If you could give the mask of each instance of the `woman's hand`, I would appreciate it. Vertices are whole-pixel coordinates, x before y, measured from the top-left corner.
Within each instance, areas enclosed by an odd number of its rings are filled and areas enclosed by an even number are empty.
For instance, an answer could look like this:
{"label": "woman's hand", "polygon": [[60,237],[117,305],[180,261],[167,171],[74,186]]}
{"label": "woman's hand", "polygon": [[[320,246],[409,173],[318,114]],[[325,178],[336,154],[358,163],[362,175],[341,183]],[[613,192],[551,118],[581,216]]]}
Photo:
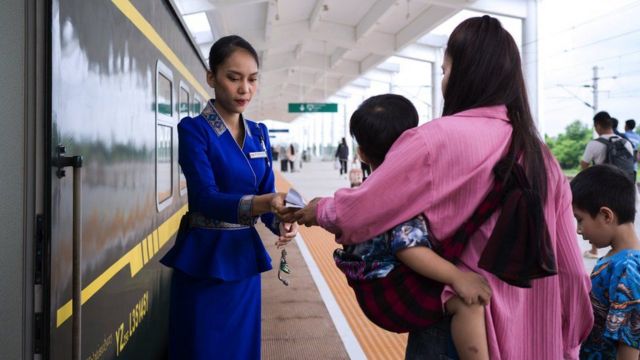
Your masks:
{"label": "woman's hand", "polygon": [[308,227],[313,226],[318,224],[316,216],[317,204],[321,198],[315,198],[309,202],[304,208],[299,210],[295,212],[294,216],[295,220],[298,224],[307,226]]}
{"label": "woman's hand", "polygon": [[467,305],[476,304],[485,305],[489,304],[492,293],[487,281],[484,277],[473,272],[466,272],[460,271],[452,282],[451,284],[458,295]]}
{"label": "woman's hand", "polygon": [[298,223],[286,223],[282,222],[279,226],[280,234],[278,240],[275,244],[278,249],[288,244],[292,240],[294,239],[297,234],[298,230]]}

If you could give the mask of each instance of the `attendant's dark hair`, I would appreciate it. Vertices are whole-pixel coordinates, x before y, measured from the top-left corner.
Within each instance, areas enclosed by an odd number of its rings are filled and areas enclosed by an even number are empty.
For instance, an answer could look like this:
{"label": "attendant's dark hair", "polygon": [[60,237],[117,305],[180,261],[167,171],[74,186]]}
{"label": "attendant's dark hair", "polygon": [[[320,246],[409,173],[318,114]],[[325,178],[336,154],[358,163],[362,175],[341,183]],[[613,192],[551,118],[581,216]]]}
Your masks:
{"label": "attendant's dark hair", "polygon": [[257,53],[250,43],[241,37],[236,35],[229,35],[219,39],[211,46],[209,54],[209,70],[214,73],[215,73],[219,65],[223,63],[234,52],[239,49],[243,49],[250,53],[255,60],[257,65],[259,66],[259,61]]}
{"label": "attendant's dark hair", "polygon": [[371,97],[365,100],[352,115],[350,121],[350,134],[355,137],[362,152],[374,166],[381,165],[387,153],[397,138],[406,130],[418,126],[419,118],[416,108],[408,99],[400,95],[392,94],[384,94]]}
{"label": "attendant's dark hair", "polygon": [[603,128],[604,129],[609,129],[613,128],[613,121],[611,117],[608,112],[604,111],[600,111],[594,115],[593,122],[594,120],[594,125],[596,124]]}
{"label": "attendant's dark hair", "polygon": [[543,202],[546,200],[547,176],[543,152],[548,151],[543,144],[536,129],[529,105],[521,66],[521,61],[518,48],[514,40],[497,19],[486,15],[467,19],[456,27],[449,38],[445,54],[451,62],[451,69],[444,93],[443,117],[474,108],[506,104],[508,117],[513,127],[511,147],[513,154],[522,159],[526,174],[532,187],[540,196]]}
{"label": "attendant's dark hair", "polygon": [[634,221],[635,215],[635,196],[636,189],[635,182],[629,178],[629,176],[620,169],[610,165],[603,164],[590,167],[579,173],[570,183],[572,194],[572,203],[575,208],[588,212],[594,219],[602,207],[608,207],[615,213],[618,219],[618,224],[622,224]]}

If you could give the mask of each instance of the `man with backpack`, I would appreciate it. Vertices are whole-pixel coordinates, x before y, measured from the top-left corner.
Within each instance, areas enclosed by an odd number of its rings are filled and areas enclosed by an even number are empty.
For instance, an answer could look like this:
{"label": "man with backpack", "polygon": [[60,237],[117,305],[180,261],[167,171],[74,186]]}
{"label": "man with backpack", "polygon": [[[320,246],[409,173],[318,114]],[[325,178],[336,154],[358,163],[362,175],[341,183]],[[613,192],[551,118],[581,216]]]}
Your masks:
{"label": "man with backpack", "polygon": [[[635,181],[634,161],[632,144],[626,139],[615,134],[613,130],[612,119],[607,112],[601,111],[596,114],[593,119],[594,123],[594,128],[599,137],[590,141],[586,147],[580,164],[582,169],[585,169],[592,165],[606,164],[610,164],[619,168],[626,173]],[[592,249],[585,252],[584,256],[590,258],[598,258],[597,248],[592,245]]]}
{"label": "man with backpack", "polygon": [[[637,174],[638,156],[638,152],[640,144],[640,135],[633,131],[636,126],[636,123],[634,119],[629,119],[625,121],[625,132],[624,134],[626,139],[630,141],[633,147],[634,151],[634,161],[635,159],[634,169]],[[635,180],[635,175],[634,178]]]}

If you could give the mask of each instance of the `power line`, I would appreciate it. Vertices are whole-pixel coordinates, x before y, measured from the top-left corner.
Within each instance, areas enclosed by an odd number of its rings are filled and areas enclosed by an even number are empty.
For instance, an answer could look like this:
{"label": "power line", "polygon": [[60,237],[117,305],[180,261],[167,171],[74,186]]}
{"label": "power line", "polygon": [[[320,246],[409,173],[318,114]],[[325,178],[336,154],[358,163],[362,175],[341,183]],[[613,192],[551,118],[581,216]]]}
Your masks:
{"label": "power line", "polygon": [[[627,7],[632,8],[640,6],[640,0],[635,2],[626,4],[619,7],[607,13],[602,14],[563,29],[561,29],[553,33],[544,35],[551,38],[556,35],[575,30],[576,29],[587,24],[595,22],[611,15],[619,13],[622,10]],[[528,45],[544,40],[544,37],[538,37],[521,45],[523,48]]]}
{"label": "power line", "polygon": [[[640,32],[640,28],[637,28],[630,31],[605,38],[601,39],[588,43],[584,44],[549,55],[545,56],[546,59],[551,58],[566,54],[572,51],[583,48],[595,45],[596,44],[618,38],[632,34],[638,32]],[[540,62],[540,55],[537,53],[535,59],[524,64],[524,66]]]}
{"label": "power line", "polygon": [[640,53],[640,49],[629,52],[611,56],[590,60],[565,66],[547,69],[546,71],[552,71],[561,70],[569,68],[575,68],[576,66],[596,63],[600,63],[604,61],[619,58],[637,53]]}

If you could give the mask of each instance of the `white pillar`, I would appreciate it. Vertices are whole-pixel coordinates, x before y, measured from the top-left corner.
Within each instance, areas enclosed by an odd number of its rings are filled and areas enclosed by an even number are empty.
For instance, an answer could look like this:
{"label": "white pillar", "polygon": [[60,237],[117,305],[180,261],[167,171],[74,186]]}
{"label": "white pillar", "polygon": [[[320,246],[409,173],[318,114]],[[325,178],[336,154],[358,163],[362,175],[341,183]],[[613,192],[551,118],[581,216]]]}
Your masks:
{"label": "white pillar", "polygon": [[542,84],[539,68],[540,59],[539,52],[538,12],[538,0],[526,0],[527,8],[527,15],[522,22],[522,51],[523,69],[529,102],[533,118],[539,130],[541,130],[540,117],[540,110],[539,99],[541,99],[541,93],[540,84]]}
{"label": "white pillar", "polygon": [[442,116],[442,100],[443,98],[441,85],[442,73],[442,67],[441,69],[444,53],[442,47],[436,51],[435,61],[431,63],[432,68],[431,69],[431,85],[432,119],[438,118]]}

